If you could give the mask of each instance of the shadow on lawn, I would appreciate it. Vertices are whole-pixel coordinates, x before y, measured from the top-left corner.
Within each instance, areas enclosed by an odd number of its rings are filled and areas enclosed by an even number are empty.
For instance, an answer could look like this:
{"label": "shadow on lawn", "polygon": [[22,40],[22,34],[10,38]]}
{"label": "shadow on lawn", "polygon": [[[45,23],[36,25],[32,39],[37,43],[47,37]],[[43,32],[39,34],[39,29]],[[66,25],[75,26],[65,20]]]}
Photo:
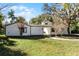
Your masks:
{"label": "shadow on lawn", "polygon": [[1,44],[3,45],[12,46],[16,45],[16,41],[10,40],[9,39],[5,41],[0,41]]}
{"label": "shadow on lawn", "polygon": [[25,39],[34,40],[45,39],[46,37],[50,37],[48,36],[13,36],[15,37],[11,37],[9,38],[20,39]]}
{"label": "shadow on lawn", "polygon": [[[79,39],[79,35],[76,35],[72,34],[74,35],[58,35],[56,36],[62,38],[67,39]],[[55,35],[52,35],[52,37],[55,37]]]}
{"label": "shadow on lawn", "polygon": [[73,36],[61,36],[61,38],[68,39],[79,39],[79,37]]}
{"label": "shadow on lawn", "polygon": [[[65,39],[79,39],[79,37],[65,37]],[[63,38],[64,38],[64,37],[63,36]]]}
{"label": "shadow on lawn", "polygon": [[11,49],[6,47],[3,45],[1,45],[0,48],[0,56],[19,56],[28,55],[24,53],[19,50],[11,50]]}
{"label": "shadow on lawn", "polygon": [[16,45],[16,41],[10,40],[6,43],[8,44],[4,43],[8,46],[12,46]]}
{"label": "shadow on lawn", "polygon": [[18,49],[11,49],[7,47],[16,45],[15,42],[16,41],[10,41],[8,42],[6,43],[8,44],[2,43],[0,45],[0,56],[22,56],[26,55],[27,57],[27,54]]}
{"label": "shadow on lawn", "polygon": [[[46,38],[55,37],[55,35],[54,35],[49,36],[51,35],[47,36],[49,35],[45,36],[47,35],[44,36],[40,35],[42,36],[38,35],[34,35],[32,36],[10,36],[10,38],[19,39],[25,39],[34,40],[45,39]],[[79,39],[79,35],[73,35],[75,34],[71,35],[57,35],[56,37],[64,38],[67,39],[65,38],[70,39]]]}

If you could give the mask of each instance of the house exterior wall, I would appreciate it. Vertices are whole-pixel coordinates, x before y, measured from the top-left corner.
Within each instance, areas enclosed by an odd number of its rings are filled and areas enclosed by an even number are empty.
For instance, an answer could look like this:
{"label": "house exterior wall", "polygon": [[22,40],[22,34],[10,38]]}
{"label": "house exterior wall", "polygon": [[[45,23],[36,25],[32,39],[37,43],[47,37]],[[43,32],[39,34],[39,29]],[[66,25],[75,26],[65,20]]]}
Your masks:
{"label": "house exterior wall", "polygon": [[[54,34],[56,33],[51,31],[51,26],[30,26],[25,24],[24,27],[24,28],[28,28],[26,30],[28,31],[24,32],[23,32],[22,36],[26,36],[37,35],[49,35]],[[20,36],[20,31],[19,31],[17,23],[14,24],[6,26],[6,35],[9,36]],[[67,28],[65,28],[61,33],[61,31],[57,34],[62,34],[60,33],[65,34],[69,34],[67,32]]]}
{"label": "house exterior wall", "polygon": [[43,27],[43,35],[51,35],[51,27]]}
{"label": "house exterior wall", "polygon": [[31,35],[43,35],[43,31],[42,27],[38,26],[37,28],[37,26],[33,27],[35,26],[31,27]]}
{"label": "house exterior wall", "polygon": [[20,32],[18,28],[17,24],[14,24],[6,26],[6,35],[9,36],[20,36]]}
{"label": "house exterior wall", "polygon": [[[24,25],[24,28],[27,31],[22,34],[23,36],[30,36],[30,26],[27,25]],[[26,29],[25,28],[26,28]]]}
{"label": "house exterior wall", "polygon": [[45,20],[40,24],[45,25],[52,25],[52,23],[50,21],[46,20]]}

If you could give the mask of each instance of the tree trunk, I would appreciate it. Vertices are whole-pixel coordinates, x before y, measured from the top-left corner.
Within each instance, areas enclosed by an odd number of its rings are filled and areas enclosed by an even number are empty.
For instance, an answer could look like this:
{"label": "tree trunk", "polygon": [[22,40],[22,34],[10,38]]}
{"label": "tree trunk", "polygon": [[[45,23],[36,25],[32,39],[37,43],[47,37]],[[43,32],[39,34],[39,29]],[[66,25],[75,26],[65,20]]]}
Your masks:
{"label": "tree trunk", "polygon": [[20,36],[22,36],[22,28],[18,29],[20,30]]}
{"label": "tree trunk", "polygon": [[22,36],[22,31],[20,31],[20,36]]}
{"label": "tree trunk", "polygon": [[69,22],[67,30],[69,36],[71,34],[70,31],[70,24]]}
{"label": "tree trunk", "polygon": [[57,29],[53,30],[55,31],[55,37],[57,37],[58,33],[57,34]]}

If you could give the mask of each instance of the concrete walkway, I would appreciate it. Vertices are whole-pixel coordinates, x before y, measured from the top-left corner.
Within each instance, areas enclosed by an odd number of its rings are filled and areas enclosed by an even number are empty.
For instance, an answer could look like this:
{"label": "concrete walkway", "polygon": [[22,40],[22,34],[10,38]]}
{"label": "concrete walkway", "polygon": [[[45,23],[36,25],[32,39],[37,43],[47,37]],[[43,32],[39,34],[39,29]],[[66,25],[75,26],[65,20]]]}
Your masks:
{"label": "concrete walkway", "polygon": [[61,37],[51,37],[51,39],[58,40],[62,40],[73,41],[79,41],[79,39],[76,39],[72,37],[73,38],[67,38],[63,37],[65,38]]}

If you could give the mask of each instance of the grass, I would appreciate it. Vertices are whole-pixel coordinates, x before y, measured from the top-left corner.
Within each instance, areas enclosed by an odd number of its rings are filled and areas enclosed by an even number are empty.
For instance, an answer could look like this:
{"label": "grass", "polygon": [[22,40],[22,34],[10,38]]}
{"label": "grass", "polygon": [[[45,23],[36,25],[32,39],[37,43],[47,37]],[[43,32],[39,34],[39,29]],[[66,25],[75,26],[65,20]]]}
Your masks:
{"label": "grass", "polygon": [[4,35],[0,35],[0,37],[7,37]]}
{"label": "grass", "polygon": [[16,38],[18,39],[10,39],[10,41],[8,45],[4,44],[3,46],[3,43],[1,47],[0,48],[0,55],[11,55],[15,56],[16,55],[31,56],[77,56],[78,55],[79,57],[79,41],[68,41],[64,40],[66,41],[60,40],[55,40],[48,38],[35,39],[35,41],[33,38],[33,41],[31,37],[31,39],[20,39]]}

